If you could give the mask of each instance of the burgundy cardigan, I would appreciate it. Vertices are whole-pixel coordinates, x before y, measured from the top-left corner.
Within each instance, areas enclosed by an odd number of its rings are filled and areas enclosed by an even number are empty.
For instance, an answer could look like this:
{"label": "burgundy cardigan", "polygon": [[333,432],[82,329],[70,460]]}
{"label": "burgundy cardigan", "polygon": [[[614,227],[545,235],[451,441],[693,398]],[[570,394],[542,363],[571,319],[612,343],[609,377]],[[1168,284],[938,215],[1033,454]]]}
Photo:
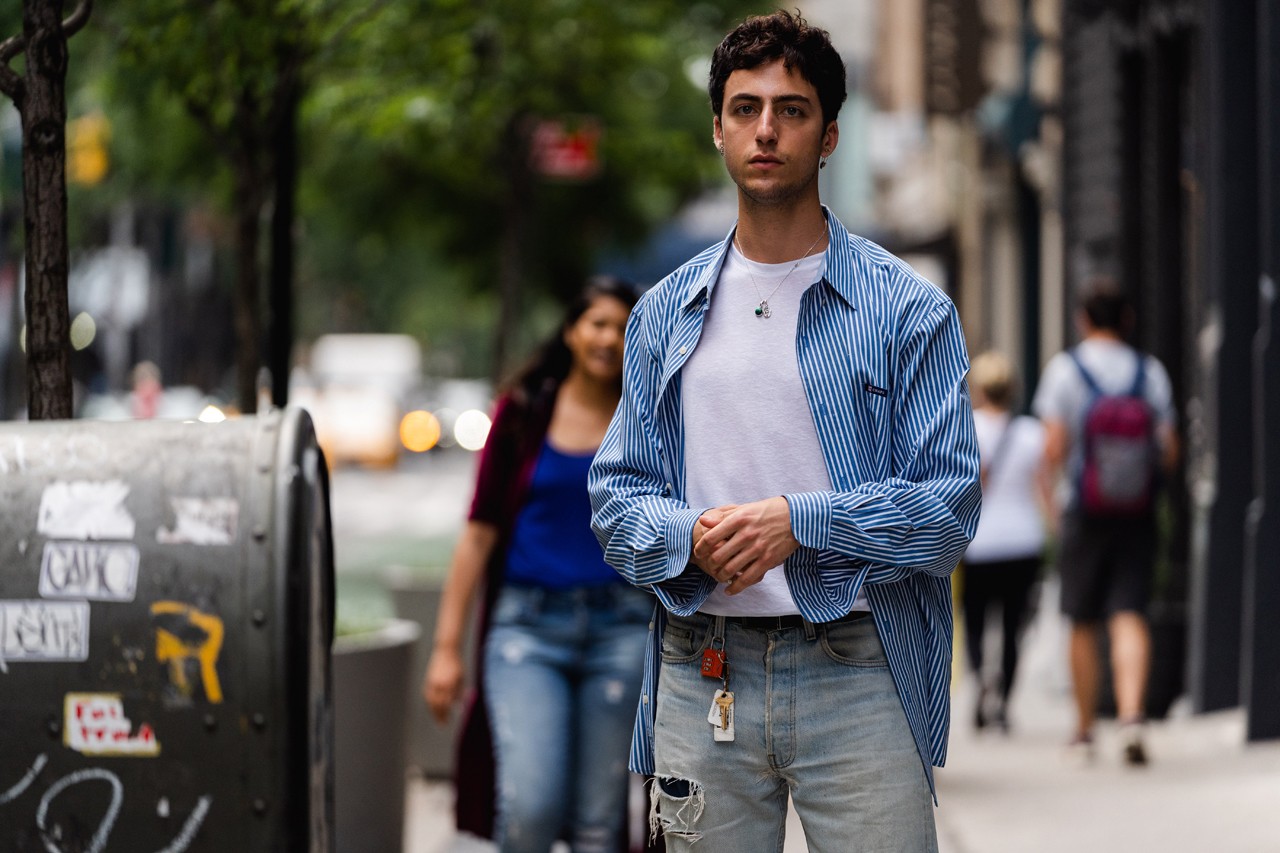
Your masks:
{"label": "burgundy cardigan", "polygon": [[497,403],[489,438],[481,454],[474,496],[467,519],[496,525],[499,535],[486,569],[485,593],[476,631],[474,650],[474,689],[466,704],[455,757],[456,823],[459,830],[487,838],[493,837],[495,805],[495,774],[490,726],[483,692],[484,670],[484,642],[488,632],[491,608],[501,587],[512,529],[527,495],[554,406],[556,387],[549,387],[526,405],[505,394]]}
{"label": "burgundy cardigan", "polygon": [[[487,566],[485,593],[476,631],[473,668],[475,686],[465,708],[455,756],[456,824],[458,830],[491,839],[494,831],[496,783],[492,740],[483,688],[484,676],[484,649],[492,607],[502,585],[512,529],[527,495],[552,416],[558,385],[547,384],[529,403],[518,402],[506,394],[496,404],[490,436],[481,455],[475,491],[468,519],[494,524],[500,533]],[[645,833],[635,849],[651,853],[665,851],[664,839]]]}

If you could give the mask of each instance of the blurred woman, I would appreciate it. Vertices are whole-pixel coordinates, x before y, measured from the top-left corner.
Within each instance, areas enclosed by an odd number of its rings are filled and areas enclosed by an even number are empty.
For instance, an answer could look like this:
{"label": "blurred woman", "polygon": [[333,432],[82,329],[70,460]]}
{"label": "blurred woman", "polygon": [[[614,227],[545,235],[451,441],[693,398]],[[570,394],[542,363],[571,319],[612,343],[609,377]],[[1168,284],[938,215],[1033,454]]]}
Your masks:
{"label": "blurred woman", "polygon": [[[1017,668],[1019,635],[1030,610],[1034,586],[1039,574],[1045,541],[1044,512],[1048,506],[1049,486],[1042,467],[1044,432],[1038,419],[1010,414],[1017,391],[1017,379],[1011,361],[997,352],[986,352],[974,358],[968,378],[974,401],[974,419],[980,454],[983,503],[979,526],[963,560],[962,595],[967,657],[979,684],[974,720],[978,729],[990,723],[1008,729],[1007,705]],[[992,604],[1000,604],[1002,619],[1000,671],[994,684],[984,676],[985,618]]]}
{"label": "blurred woman", "polygon": [[[423,687],[424,698],[437,720],[445,722],[464,689],[463,636],[477,589],[485,588],[477,682],[484,697],[468,709],[457,768],[459,828],[484,835],[495,806],[494,837],[503,853],[547,853],[557,838],[567,838],[574,853],[625,850],[629,746],[653,598],[628,584],[606,563],[589,525],[588,469],[620,397],[624,329],[636,297],[630,285],[610,277],[592,278],[567,313],[558,332],[501,394],[479,469],[470,516],[455,550],[440,604],[434,644]],[[485,746],[491,735],[497,779],[487,777]]]}

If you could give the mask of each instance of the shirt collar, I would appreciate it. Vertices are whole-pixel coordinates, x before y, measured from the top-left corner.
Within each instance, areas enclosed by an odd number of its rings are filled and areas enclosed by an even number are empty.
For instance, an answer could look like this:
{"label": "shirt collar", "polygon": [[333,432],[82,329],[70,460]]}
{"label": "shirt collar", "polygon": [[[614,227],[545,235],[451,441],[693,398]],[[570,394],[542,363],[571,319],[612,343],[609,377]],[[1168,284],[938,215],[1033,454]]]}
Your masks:
{"label": "shirt collar", "polygon": [[[838,295],[851,305],[855,304],[856,283],[853,273],[854,266],[849,233],[840,221],[834,216],[826,205],[821,206],[827,221],[829,241],[827,251],[828,256],[824,278]],[[686,311],[700,304],[713,290],[730,247],[737,225],[736,221],[722,242],[710,248],[711,260],[687,285],[681,304]]]}

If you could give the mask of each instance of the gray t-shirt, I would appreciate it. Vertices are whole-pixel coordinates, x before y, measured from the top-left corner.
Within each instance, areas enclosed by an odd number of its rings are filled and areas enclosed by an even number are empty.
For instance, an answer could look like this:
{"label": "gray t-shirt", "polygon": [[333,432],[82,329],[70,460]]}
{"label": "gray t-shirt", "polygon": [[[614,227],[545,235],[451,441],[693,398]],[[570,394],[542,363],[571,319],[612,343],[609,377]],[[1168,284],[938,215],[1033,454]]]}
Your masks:
{"label": "gray t-shirt", "polygon": [[[1033,412],[1043,421],[1058,421],[1066,426],[1070,440],[1066,472],[1069,483],[1073,483],[1083,464],[1081,437],[1084,416],[1091,401],[1091,393],[1077,366],[1066,351],[1052,357],[1044,369],[1032,406]],[[1106,339],[1091,338],[1081,342],[1076,349],[1079,359],[1104,393],[1121,394],[1132,388],[1137,370],[1137,351],[1123,342]],[[1173,427],[1176,420],[1169,377],[1164,367],[1154,356],[1143,354],[1145,371],[1144,396],[1151,408],[1158,424]]]}

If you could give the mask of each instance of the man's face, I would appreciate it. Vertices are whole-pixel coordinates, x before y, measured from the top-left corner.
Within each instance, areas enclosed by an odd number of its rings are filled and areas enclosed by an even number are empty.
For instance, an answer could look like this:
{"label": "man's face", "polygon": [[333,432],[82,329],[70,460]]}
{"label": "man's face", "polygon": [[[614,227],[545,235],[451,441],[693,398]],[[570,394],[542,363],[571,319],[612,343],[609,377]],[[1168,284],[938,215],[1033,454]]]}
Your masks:
{"label": "man's face", "polygon": [[712,121],[716,145],[722,145],[727,169],[743,195],[760,204],[774,205],[794,200],[809,192],[816,194],[816,176],[820,157],[830,154],[839,138],[835,121],[824,126],[816,88],[793,69],[787,69],[780,59],[751,69],[737,69],[726,80],[722,112]]}

